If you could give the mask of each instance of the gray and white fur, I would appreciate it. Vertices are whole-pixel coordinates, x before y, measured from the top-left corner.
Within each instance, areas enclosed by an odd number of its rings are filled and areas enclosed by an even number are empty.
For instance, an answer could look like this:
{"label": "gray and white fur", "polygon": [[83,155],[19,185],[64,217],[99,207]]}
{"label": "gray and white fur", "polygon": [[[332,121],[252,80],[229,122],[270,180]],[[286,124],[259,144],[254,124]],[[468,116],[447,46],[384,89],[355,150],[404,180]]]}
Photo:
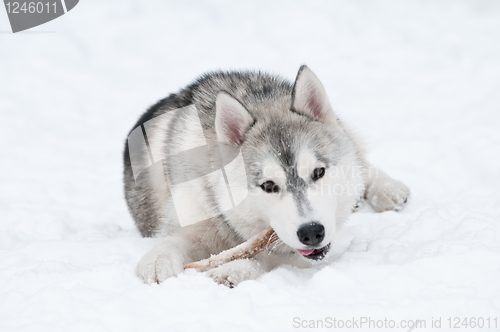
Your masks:
{"label": "gray and white fur", "polygon": [[[178,150],[186,149],[194,141],[203,139],[207,142],[220,142],[239,145],[243,157],[247,178],[248,196],[234,208],[224,212],[221,208],[216,188],[210,181],[205,182],[202,189],[192,193],[185,205],[174,204],[168,187],[155,186],[155,176],[144,176],[134,180],[128,146],[124,154],[124,174],[125,194],[129,209],[142,235],[158,238],[158,245],[140,260],[135,271],[143,282],[160,282],[183,271],[183,264],[203,259],[240,244],[271,225],[281,240],[266,253],[260,254],[253,259],[234,261],[206,273],[219,283],[232,286],[248,279],[253,279],[281,264],[290,264],[301,267],[307,267],[327,254],[333,235],[354,210],[363,197],[377,212],[403,209],[410,192],[402,182],[393,179],[367,162],[359,141],[333,111],[323,86],[314,73],[307,66],[301,66],[294,85],[281,78],[258,72],[218,72],[207,74],[186,88],[161,100],[142,115],[134,128],[168,112],[194,105],[201,123],[204,137],[197,137],[189,113],[178,112],[164,121],[156,121],[154,135],[148,135],[149,146],[157,158],[168,158]],[[183,209],[190,213],[210,211],[211,219],[180,228],[177,215]],[[169,171],[170,178],[183,173],[183,165],[176,164]],[[149,159],[148,151],[139,151],[139,158]]]}

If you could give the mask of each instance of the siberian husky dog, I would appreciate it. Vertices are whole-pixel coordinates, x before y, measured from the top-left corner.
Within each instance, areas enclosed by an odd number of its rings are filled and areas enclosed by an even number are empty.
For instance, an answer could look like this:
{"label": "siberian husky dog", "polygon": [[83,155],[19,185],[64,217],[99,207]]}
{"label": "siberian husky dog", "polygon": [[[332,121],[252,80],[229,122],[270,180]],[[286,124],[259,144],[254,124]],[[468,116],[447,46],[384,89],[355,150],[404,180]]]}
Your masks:
{"label": "siberian husky dog", "polygon": [[[161,282],[182,272],[183,264],[206,258],[238,245],[271,226],[279,237],[279,241],[254,258],[229,262],[206,273],[217,282],[231,287],[245,280],[253,279],[281,264],[306,267],[326,257],[335,233],[364,198],[377,212],[403,209],[410,193],[406,186],[368,163],[358,140],[333,111],[324,88],[315,74],[306,66],[302,65],[293,84],[277,77],[258,72],[216,72],[205,75],[186,88],[160,101],[143,114],[128,137],[124,154],[124,180],[125,194],[129,209],[142,235],[157,238],[157,245],[141,259],[135,272],[144,283]],[[230,163],[222,161],[216,144],[236,147]],[[207,172],[203,165],[210,165]]]}

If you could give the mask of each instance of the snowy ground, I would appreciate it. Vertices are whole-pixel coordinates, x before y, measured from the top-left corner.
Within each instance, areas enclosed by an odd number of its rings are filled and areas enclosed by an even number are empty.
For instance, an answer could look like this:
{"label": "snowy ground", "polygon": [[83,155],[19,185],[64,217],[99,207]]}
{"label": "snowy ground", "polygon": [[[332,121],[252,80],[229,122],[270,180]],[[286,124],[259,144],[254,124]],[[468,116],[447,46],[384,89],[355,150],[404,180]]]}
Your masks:
{"label": "snowy ground", "polygon": [[[0,331],[297,331],[295,320],[341,319],[367,317],[378,319],[426,319],[430,329],[432,318],[442,317],[442,327],[448,327],[447,317],[497,317],[500,329],[500,3],[496,1],[392,1],[388,2],[348,1],[254,1],[249,3],[193,1],[180,2],[115,0],[111,1],[83,0],[67,15],[22,34],[11,35],[5,11],[0,9],[0,233]],[[254,281],[249,281],[232,290],[217,285],[204,275],[188,272],[158,285],[142,285],[133,273],[136,263],[153,245],[152,239],[142,239],[126,209],[121,186],[121,152],[127,132],[147,106],[190,82],[204,71],[216,69],[261,69],[293,79],[299,66],[305,62],[320,76],[338,113],[366,139],[372,161],[411,187],[413,197],[404,211],[376,214],[367,207],[353,216],[337,236],[330,261],[306,271],[284,266]]]}

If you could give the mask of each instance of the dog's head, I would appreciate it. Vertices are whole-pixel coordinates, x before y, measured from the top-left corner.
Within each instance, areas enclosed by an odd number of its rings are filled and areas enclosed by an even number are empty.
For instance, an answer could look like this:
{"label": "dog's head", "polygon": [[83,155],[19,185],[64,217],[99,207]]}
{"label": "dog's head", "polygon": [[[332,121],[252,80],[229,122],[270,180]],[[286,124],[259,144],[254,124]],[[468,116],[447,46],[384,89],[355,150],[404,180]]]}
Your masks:
{"label": "dog's head", "polygon": [[[283,242],[307,258],[316,260],[323,258],[328,251],[333,236],[339,224],[347,218],[363,191],[363,172],[355,147],[338,121],[331,107],[322,84],[310,69],[303,65],[299,71],[293,89],[292,95],[269,105],[269,116],[260,118],[256,121],[239,101],[224,92],[219,93],[216,103],[216,116],[215,127],[218,141],[241,145],[248,179],[248,196],[240,205],[237,210],[244,225],[234,226],[243,232],[253,229],[247,222],[258,220],[272,226]],[[283,249],[290,250],[286,245]]]}

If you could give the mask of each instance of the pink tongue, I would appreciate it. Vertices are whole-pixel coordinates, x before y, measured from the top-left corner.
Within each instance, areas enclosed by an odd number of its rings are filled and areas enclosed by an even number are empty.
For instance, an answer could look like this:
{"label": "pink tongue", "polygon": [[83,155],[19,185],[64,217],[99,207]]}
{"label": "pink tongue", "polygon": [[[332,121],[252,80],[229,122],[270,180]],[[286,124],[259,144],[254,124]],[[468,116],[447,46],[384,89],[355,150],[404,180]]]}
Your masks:
{"label": "pink tongue", "polygon": [[306,256],[310,255],[314,250],[315,249],[303,250],[297,249],[298,252],[303,255]]}

